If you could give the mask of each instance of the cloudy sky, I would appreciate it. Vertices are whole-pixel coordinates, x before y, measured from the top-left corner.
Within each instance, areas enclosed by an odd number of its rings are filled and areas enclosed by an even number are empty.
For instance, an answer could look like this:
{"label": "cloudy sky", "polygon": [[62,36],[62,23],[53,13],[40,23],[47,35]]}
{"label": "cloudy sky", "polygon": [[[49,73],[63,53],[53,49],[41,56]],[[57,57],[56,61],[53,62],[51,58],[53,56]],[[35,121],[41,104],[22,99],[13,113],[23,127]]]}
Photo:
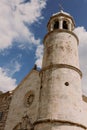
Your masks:
{"label": "cloudy sky", "polygon": [[35,63],[40,69],[41,65],[43,52],[43,39],[47,31],[46,25],[51,15],[59,11],[60,10],[58,4],[62,4],[64,11],[70,13],[73,17],[75,21],[76,25],[76,27],[75,31],[79,38],[80,42],[79,49],[80,63],[81,69],[83,73],[82,87],[83,93],[87,95],[87,18],[86,14],[87,10],[87,0],[68,0],[70,1],[64,0],[0,0],[0,91],[6,92],[11,90],[15,88],[20,82],[29,72],[33,67]]}

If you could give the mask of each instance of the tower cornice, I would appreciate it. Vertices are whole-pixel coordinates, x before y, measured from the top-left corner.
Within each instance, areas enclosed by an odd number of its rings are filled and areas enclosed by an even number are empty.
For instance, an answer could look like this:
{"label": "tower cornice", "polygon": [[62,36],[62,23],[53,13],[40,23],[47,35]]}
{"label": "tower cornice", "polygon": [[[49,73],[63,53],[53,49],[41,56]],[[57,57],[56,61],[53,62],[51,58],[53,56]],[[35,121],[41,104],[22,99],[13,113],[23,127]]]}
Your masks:
{"label": "tower cornice", "polygon": [[58,123],[62,125],[63,124],[64,125],[68,124],[72,126],[72,125],[78,127],[78,128],[82,128],[87,130],[87,126],[80,123],[72,122],[74,121],[61,120],[54,119],[50,119],[44,118],[46,119],[40,119],[35,122],[34,125],[36,125],[44,123],[52,123],[50,124],[54,123]]}
{"label": "tower cornice", "polygon": [[53,64],[49,66],[47,66],[43,68],[42,69],[40,72],[41,73],[44,71],[54,68],[58,69],[63,68],[65,68],[73,70],[77,72],[80,76],[82,79],[82,74],[81,70],[73,66],[66,64]]}

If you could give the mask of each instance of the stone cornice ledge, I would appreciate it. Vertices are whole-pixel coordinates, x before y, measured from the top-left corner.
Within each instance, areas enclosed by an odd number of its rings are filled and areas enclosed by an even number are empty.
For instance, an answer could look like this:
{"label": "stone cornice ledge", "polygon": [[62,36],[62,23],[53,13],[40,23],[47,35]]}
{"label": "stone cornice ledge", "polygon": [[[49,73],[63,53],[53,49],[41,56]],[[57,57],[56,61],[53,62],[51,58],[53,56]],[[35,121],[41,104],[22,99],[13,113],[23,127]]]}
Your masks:
{"label": "stone cornice ledge", "polygon": [[66,64],[53,64],[51,65],[50,65],[46,67],[42,68],[43,69],[39,72],[42,73],[42,72],[47,70],[50,69],[55,68],[59,69],[60,68],[64,68],[71,69],[77,72],[80,76],[82,79],[82,72],[80,71],[81,70],[73,66]]}
{"label": "stone cornice ledge", "polygon": [[60,123],[64,125],[65,124],[70,124],[68,125],[79,127],[84,129],[87,130],[87,127],[79,123],[71,122],[73,121],[61,120],[53,119],[49,119],[45,118],[47,119],[40,119],[35,122],[34,121],[34,125],[37,125],[43,123]]}

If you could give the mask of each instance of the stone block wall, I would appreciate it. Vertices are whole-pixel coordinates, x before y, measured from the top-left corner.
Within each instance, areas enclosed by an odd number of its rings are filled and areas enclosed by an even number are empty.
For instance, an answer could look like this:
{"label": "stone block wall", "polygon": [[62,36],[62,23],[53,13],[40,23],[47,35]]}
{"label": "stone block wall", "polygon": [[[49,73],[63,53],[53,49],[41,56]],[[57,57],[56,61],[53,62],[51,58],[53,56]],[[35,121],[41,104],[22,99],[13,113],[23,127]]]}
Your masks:
{"label": "stone block wall", "polygon": [[0,130],[4,130],[5,125],[8,113],[10,104],[12,97],[12,93],[8,92],[1,94],[0,95]]}
{"label": "stone block wall", "polygon": [[40,81],[39,72],[35,70],[32,70],[23,80],[19,85],[14,91],[14,92],[10,106],[8,115],[6,123],[5,128],[4,130],[14,130],[21,129],[19,130],[24,129],[31,129],[33,127],[33,123],[37,120],[38,116],[39,102],[40,86]]}

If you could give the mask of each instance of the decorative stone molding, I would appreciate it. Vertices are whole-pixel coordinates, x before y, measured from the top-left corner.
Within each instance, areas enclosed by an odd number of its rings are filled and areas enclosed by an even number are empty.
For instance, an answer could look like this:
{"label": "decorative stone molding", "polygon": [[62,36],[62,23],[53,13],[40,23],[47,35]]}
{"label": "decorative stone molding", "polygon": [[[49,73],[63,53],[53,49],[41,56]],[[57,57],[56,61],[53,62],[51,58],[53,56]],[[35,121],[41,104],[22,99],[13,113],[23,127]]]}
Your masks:
{"label": "decorative stone molding", "polygon": [[29,117],[27,115],[23,117],[22,116],[22,121],[17,124],[13,129],[14,130],[33,130],[33,125],[30,121]]}
{"label": "decorative stone molding", "polygon": [[33,103],[34,97],[34,92],[32,91],[28,91],[30,92],[27,92],[24,98],[24,103],[26,107],[32,106],[30,105]]}
{"label": "decorative stone molding", "polygon": [[77,68],[73,66],[65,64],[52,64],[52,65],[42,68],[41,72],[39,73],[43,73],[42,72],[47,70],[49,69],[58,68],[56,69],[63,68],[71,69],[77,72],[80,76],[82,79],[82,72]]}
{"label": "decorative stone molding", "polygon": [[79,123],[77,123],[70,121],[63,120],[51,119],[41,119],[37,120],[34,124],[35,125],[43,123],[60,123],[64,125],[65,124],[70,124],[68,125],[79,127],[85,129],[83,130],[87,130],[87,127]]}

